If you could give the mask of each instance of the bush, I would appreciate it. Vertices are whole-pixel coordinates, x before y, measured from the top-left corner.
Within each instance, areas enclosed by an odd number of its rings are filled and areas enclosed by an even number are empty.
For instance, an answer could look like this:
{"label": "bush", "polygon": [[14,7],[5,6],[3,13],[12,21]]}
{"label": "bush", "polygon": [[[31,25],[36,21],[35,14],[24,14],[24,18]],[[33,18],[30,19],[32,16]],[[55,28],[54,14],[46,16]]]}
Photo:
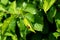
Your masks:
{"label": "bush", "polygon": [[0,40],[60,40],[60,13],[59,15],[60,11],[60,0],[0,0]]}

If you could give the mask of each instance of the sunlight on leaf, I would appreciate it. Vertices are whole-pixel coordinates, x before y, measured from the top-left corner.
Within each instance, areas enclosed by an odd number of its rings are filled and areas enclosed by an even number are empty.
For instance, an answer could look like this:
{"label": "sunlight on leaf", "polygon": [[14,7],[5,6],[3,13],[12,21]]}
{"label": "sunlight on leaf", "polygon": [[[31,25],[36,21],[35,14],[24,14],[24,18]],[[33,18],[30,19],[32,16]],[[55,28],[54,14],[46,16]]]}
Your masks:
{"label": "sunlight on leaf", "polygon": [[55,2],[57,0],[50,0],[49,2],[46,0],[44,0],[43,8],[45,13],[46,13]]}
{"label": "sunlight on leaf", "polygon": [[36,14],[36,10],[35,6],[31,4],[27,4],[27,6],[24,11],[28,12],[32,14]]}
{"label": "sunlight on leaf", "polygon": [[5,5],[7,4],[9,0],[1,0],[1,3]]}
{"label": "sunlight on leaf", "polygon": [[16,9],[16,1],[14,1],[10,4],[9,11],[11,14],[16,14],[17,10]]}

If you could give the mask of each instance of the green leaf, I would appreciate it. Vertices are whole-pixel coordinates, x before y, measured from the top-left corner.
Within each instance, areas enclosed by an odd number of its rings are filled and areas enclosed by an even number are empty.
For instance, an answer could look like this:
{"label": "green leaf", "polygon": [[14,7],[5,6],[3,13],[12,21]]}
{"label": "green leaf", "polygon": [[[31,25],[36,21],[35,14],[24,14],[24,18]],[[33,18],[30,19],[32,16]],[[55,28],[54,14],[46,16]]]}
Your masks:
{"label": "green leaf", "polygon": [[24,31],[26,28],[22,19],[20,19],[20,23],[19,21],[18,25],[20,29],[20,31]]}
{"label": "green leaf", "polygon": [[2,35],[6,32],[8,27],[12,20],[14,20],[14,16],[12,16],[10,17],[5,20],[4,21],[3,25],[2,26]]}
{"label": "green leaf", "polygon": [[4,13],[2,12],[0,12],[0,22],[2,20]]}
{"label": "green leaf", "polygon": [[43,31],[43,26],[44,25],[37,23],[34,24],[34,29],[38,31]]}
{"label": "green leaf", "polygon": [[0,5],[0,11],[5,11],[5,10],[1,4]]}
{"label": "green leaf", "polygon": [[55,7],[51,7],[48,13],[47,12],[47,17],[50,22],[53,22],[53,17],[55,17],[56,13],[56,8]]}
{"label": "green leaf", "polygon": [[22,19],[20,19],[20,23],[19,21],[18,25],[20,29],[20,34],[23,39],[26,40],[26,36],[28,32],[28,31],[24,24]]}
{"label": "green leaf", "polygon": [[45,12],[46,13],[55,2],[57,0],[44,0],[43,8]]}
{"label": "green leaf", "polygon": [[34,15],[29,13],[28,13],[26,14],[25,15],[25,16],[29,21],[34,22]]}
{"label": "green leaf", "polygon": [[16,1],[14,1],[10,4],[9,11],[11,14],[16,14],[17,13],[16,6]]}
{"label": "green leaf", "polygon": [[15,34],[15,32],[16,20],[14,19],[10,22],[8,30],[14,32]]}
{"label": "green leaf", "polygon": [[42,10],[43,6],[43,0],[40,0],[40,7]]}
{"label": "green leaf", "polygon": [[6,31],[5,36],[11,36],[13,40],[17,40],[17,36],[12,34],[12,33],[7,32]]}
{"label": "green leaf", "polygon": [[26,35],[28,34],[28,30],[26,28],[25,30],[20,32],[21,37],[25,40],[26,40]]}
{"label": "green leaf", "polygon": [[57,39],[59,35],[60,36],[59,32],[54,32],[53,34]]}
{"label": "green leaf", "polygon": [[57,28],[57,31],[60,32],[60,12],[57,12],[56,16],[55,17],[56,24]]}
{"label": "green leaf", "polygon": [[1,34],[0,36],[0,40],[1,40]]}
{"label": "green leaf", "polygon": [[3,35],[8,36],[12,36],[14,35],[9,32],[7,32]]}
{"label": "green leaf", "polygon": [[56,21],[57,29],[57,31],[60,32],[60,20],[58,18]]}
{"label": "green leaf", "polygon": [[23,21],[28,30],[29,30],[35,33],[35,31],[32,27],[31,23],[26,19],[28,18],[24,18],[24,20]]}
{"label": "green leaf", "polygon": [[1,3],[5,5],[7,4],[9,0],[1,0]]}
{"label": "green leaf", "polygon": [[2,31],[2,29],[1,31],[3,23],[1,21],[0,23],[0,36]]}
{"label": "green leaf", "polygon": [[31,4],[27,4],[27,6],[25,10],[23,10],[32,14],[36,14],[36,10],[35,6]]}
{"label": "green leaf", "polygon": [[6,40],[6,38],[5,36],[3,40]]}
{"label": "green leaf", "polygon": [[22,5],[24,9],[25,9],[27,5],[26,1],[25,3],[24,1]]}

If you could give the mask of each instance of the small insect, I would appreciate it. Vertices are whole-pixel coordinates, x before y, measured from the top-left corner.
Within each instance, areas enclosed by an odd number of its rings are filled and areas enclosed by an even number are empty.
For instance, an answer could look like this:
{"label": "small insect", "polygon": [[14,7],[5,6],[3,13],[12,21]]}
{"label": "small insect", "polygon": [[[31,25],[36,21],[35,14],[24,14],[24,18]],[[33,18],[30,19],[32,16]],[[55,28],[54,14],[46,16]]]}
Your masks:
{"label": "small insect", "polygon": [[35,31],[32,27],[28,20],[26,19],[28,18],[24,18],[24,20],[23,20],[25,25],[28,29],[29,30],[35,33]]}
{"label": "small insect", "polygon": [[30,29],[30,27],[31,26],[27,25],[27,28]]}

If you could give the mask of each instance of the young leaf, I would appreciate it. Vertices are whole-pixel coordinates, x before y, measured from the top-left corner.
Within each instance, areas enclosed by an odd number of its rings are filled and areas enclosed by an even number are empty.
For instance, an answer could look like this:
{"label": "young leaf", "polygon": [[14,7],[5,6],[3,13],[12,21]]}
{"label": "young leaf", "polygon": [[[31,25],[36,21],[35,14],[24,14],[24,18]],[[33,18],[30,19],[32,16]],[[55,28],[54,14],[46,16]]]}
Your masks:
{"label": "young leaf", "polygon": [[49,3],[45,0],[44,1],[43,8],[46,14],[48,4]]}
{"label": "young leaf", "polygon": [[0,5],[0,11],[5,11],[5,10],[1,4]]}
{"label": "young leaf", "polygon": [[57,38],[59,35],[60,37],[59,33],[60,32],[54,32],[53,35]]}
{"label": "young leaf", "polygon": [[35,9],[34,5],[30,4],[27,4],[27,6],[25,10],[23,10],[32,14],[36,14],[36,7]]}
{"label": "young leaf", "polygon": [[9,11],[11,14],[16,14],[17,10],[16,9],[16,1],[14,1],[10,4]]}
{"label": "young leaf", "polygon": [[47,1],[49,0],[44,0],[43,8],[45,12],[46,13],[55,2],[57,0],[51,0]]}
{"label": "young leaf", "polygon": [[29,21],[34,22],[34,15],[29,13],[28,13],[26,14],[25,15],[25,16]]}
{"label": "young leaf", "polygon": [[1,0],[1,3],[5,5],[7,4],[9,0]]}
{"label": "young leaf", "polygon": [[31,26],[31,25],[27,19],[25,17],[24,20],[23,20],[26,27],[31,31],[35,33],[35,32]]}
{"label": "young leaf", "polygon": [[43,29],[43,25],[38,23],[35,23],[34,25],[34,29],[38,31],[42,31]]}

